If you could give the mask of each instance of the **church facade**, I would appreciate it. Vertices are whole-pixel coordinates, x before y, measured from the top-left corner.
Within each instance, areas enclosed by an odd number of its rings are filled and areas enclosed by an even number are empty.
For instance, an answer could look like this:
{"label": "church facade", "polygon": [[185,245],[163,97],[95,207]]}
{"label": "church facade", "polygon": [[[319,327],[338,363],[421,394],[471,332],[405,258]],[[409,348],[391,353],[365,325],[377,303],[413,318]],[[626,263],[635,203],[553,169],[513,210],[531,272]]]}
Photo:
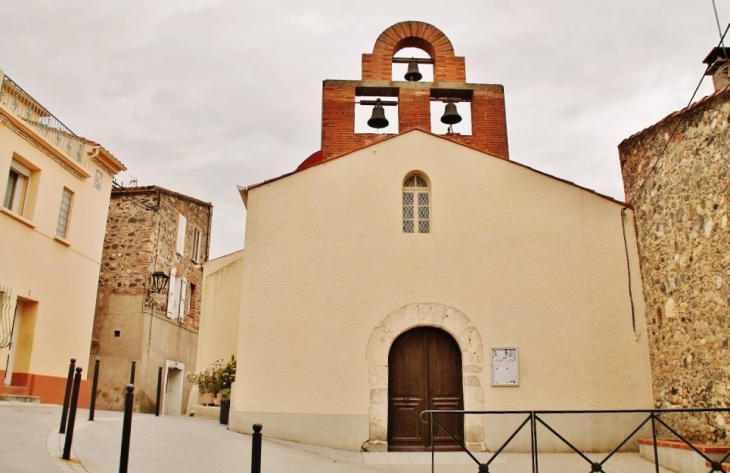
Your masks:
{"label": "church facade", "polygon": [[[325,81],[323,89],[322,150],[312,155],[293,173],[240,189],[247,215],[237,355],[240,361],[229,428],[249,433],[253,423],[263,423],[267,436],[352,450],[381,451],[454,447],[453,441],[440,427],[432,430],[422,410],[513,410],[650,408],[652,403],[649,355],[633,213],[625,204],[509,160],[503,88],[499,85],[466,83],[464,58],[455,56],[449,38],[430,24],[404,21],[387,29],[378,38],[371,54],[363,54],[363,76],[359,81]],[[474,450],[498,448],[516,426],[514,417],[494,415],[441,416],[447,428]],[[596,451],[612,449],[633,427],[629,417],[611,420],[615,429],[594,433],[586,416],[565,418],[563,428],[579,447]],[[433,82],[392,80],[392,63],[407,61],[396,56],[404,48],[421,48],[429,57],[418,62],[433,67]],[[397,107],[398,125],[396,133],[355,133],[355,106],[373,104],[376,126]],[[449,128],[445,134],[431,130],[432,102],[446,104]],[[470,110],[471,132],[459,134],[452,105]],[[529,435],[518,436],[512,447],[529,450]],[[560,448],[546,438],[542,448]]]}

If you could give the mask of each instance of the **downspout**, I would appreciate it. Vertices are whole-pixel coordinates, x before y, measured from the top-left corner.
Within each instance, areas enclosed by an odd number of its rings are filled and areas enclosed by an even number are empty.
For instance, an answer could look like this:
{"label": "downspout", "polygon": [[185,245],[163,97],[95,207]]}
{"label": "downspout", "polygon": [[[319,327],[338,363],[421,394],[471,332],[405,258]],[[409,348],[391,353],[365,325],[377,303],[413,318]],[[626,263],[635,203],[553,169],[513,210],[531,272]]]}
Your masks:
{"label": "downspout", "polygon": [[628,207],[624,206],[621,210],[622,234],[623,238],[626,260],[628,280],[628,290],[630,299],[631,307],[632,327],[635,334],[636,332],[636,328],[635,311],[634,300],[632,290],[632,284],[631,271],[630,258],[627,239],[626,237],[625,214],[626,210],[628,210]]}

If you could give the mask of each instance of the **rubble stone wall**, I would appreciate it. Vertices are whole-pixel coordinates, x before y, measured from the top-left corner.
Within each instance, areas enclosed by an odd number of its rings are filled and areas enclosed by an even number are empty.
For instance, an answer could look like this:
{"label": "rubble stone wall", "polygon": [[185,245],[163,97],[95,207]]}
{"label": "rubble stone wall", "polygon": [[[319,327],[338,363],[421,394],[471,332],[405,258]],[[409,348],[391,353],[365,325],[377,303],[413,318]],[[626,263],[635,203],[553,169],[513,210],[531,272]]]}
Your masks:
{"label": "rubble stone wall", "polygon": [[[730,184],[730,92],[729,87],[689,107],[682,118],[678,112],[621,143],[619,151],[627,201],[634,205],[650,342],[650,354],[656,407],[666,408],[689,407],[728,407],[730,386],[730,228],[728,224],[728,196]],[[730,415],[713,414],[677,416],[672,421],[682,434],[697,442],[722,443],[730,431]]]}
{"label": "rubble stone wall", "polygon": [[[159,191],[155,188],[140,188],[139,190],[127,189],[121,192],[116,191],[112,193],[98,286],[113,294],[146,294],[153,271],[162,271],[169,275],[174,266],[178,276],[182,275],[197,288],[193,293],[187,288],[190,299],[190,315],[185,322],[187,327],[198,330],[202,297],[202,263],[208,259],[210,220],[212,216],[212,207],[208,204],[195,202],[171,192]],[[165,291],[161,294],[149,294],[145,299],[145,309],[164,314],[167,301]],[[187,220],[184,255],[176,254],[178,214],[186,215]],[[194,240],[193,234],[196,228],[201,232],[200,257],[197,262],[192,260]]]}

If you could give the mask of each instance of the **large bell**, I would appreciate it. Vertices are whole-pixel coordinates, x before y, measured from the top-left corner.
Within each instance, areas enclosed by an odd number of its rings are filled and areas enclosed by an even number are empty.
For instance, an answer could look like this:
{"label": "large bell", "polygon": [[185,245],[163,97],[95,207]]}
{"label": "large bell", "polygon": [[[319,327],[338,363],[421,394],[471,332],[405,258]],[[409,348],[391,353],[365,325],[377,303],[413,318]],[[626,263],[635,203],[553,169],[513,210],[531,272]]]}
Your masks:
{"label": "large bell", "polygon": [[441,122],[450,126],[458,123],[462,121],[462,117],[458,113],[456,106],[453,102],[448,102],[445,107],[445,112],[441,118]]}
{"label": "large bell", "polygon": [[371,128],[379,129],[387,127],[389,123],[385,115],[383,107],[380,99],[377,99],[375,105],[373,109],[371,118],[370,118],[367,123]]}
{"label": "large bell", "polygon": [[419,71],[418,67],[418,63],[414,61],[408,62],[408,69],[404,77],[408,81],[421,81],[422,75]]}

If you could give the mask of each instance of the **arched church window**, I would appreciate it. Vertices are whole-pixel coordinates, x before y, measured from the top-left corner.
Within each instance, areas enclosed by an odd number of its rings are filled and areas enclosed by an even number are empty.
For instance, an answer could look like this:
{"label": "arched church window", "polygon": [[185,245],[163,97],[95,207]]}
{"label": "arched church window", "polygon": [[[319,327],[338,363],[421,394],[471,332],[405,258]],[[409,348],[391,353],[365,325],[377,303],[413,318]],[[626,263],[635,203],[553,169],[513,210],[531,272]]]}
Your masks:
{"label": "arched church window", "polygon": [[418,174],[414,174],[406,178],[403,184],[403,195],[402,199],[403,215],[403,233],[430,233],[430,189],[428,183],[424,177]]}

